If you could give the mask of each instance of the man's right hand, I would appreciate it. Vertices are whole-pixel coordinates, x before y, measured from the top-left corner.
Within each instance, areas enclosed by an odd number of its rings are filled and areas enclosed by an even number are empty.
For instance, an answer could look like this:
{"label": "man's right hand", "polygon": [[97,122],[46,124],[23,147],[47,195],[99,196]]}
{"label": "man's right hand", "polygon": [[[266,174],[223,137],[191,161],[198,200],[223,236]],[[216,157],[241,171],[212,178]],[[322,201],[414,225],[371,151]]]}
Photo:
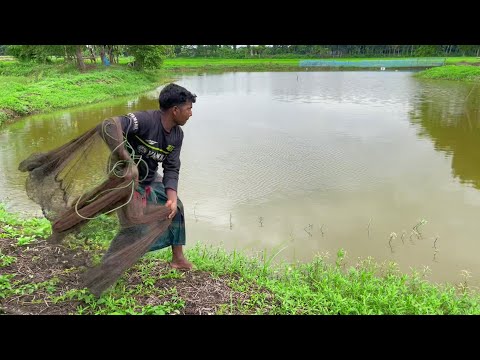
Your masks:
{"label": "man's right hand", "polygon": [[132,162],[129,162],[126,169],[125,176],[127,178],[133,180],[135,184],[135,188],[139,187],[138,186],[139,180],[139,175],[137,166]]}

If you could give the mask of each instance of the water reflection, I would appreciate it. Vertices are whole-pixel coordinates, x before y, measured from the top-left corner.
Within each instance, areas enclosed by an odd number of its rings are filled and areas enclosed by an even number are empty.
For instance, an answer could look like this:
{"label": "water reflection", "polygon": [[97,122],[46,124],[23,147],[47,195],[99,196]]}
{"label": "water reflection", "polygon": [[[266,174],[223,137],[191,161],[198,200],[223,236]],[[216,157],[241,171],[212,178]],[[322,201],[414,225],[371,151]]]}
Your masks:
{"label": "water reflection", "polygon": [[472,184],[475,188],[480,189],[480,152],[478,151],[480,142],[480,87],[476,84],[460,84],[452,82],[442,82],[422,81],[421,90],[411,115],[413,122],[421,125],[419,136],[430,138],[434,143],[435,149],[443,152],[451,157],[452,175],[457,178],[463,183]]}
{"label": "water reflection", "polygon": [[[411,92],[404,88],[406,84],[398,86],[395,81],[398,77],[398,73],[392,72],[383,73],[380,77],[377,72],[346,72],[327,72],[321,77],[314,77],[307,73],[298,73],[295,80],[294,86],[292,86],[292,75],[287,73],[281,74],[273,79],[271,85],[275,100],[289,102],[295,102],[333,104],[343,103],[346,104],[356,104],[378,106],[383,107],[387,105],[391,105],[404,104],[409,101]],[[414,86],[414,82],[409,85]]]}

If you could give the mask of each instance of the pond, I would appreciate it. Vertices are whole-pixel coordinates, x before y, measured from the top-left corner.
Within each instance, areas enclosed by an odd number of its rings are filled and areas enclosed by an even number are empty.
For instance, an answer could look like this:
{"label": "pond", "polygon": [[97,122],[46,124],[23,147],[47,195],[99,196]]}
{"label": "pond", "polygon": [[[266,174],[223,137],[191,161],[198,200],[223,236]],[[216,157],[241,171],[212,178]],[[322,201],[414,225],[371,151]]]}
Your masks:
{"label": "pond", "polygon": [[[373,257],[377,262],[395,261],[403,272],[428,267],[430,281],[459,283],[463,269],[472,273],[468,284],[480,284],[479,242],[480,186],[480,90],[471,84],[416,79],[411,71],[319,71],[315,72],[237,72],[180,76],[176,82],[198,95],[191,118],[183,128],[185,135],[181,158],[179,196],[185,205],[188,247],[197,242],[250,252],[266,251],[268,257],[278,253],[277,259],[289,261],[309,261],[317,254],[329,253],[333,261],[340,248],[347,250],[347,264],[354,265],[359,258]],[[138,110],[157,108],[160,88],[143,95],[25,118],[0,130],[0,197],[11,210],[39,214],[39,208],[27,198],[24,189],[25,175],[17,170],[18,164],[31,153],[52,149],[81,134],[105,118]]]}

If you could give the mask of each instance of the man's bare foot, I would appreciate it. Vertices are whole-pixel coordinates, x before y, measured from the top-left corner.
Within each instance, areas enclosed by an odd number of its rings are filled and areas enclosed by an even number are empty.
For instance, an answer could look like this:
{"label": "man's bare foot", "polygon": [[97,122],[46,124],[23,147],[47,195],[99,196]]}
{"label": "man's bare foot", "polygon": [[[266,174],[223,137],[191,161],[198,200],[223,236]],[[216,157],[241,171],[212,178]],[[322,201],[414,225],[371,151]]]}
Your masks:
{"label": "man's bare foot", "polygon": [[181,259],[183,260],[173,260],[169,263],[172,268],[180,270],[191,270],[193,266],[192,263],[191,263],[185,259]]}
{"label": "man's bare foot", "polygon": [[191,270],[193,265],[186,259],[183,253],[183,245],[173,245],[172,248],[172,260],[169,265],[173,268],[181,270]]}

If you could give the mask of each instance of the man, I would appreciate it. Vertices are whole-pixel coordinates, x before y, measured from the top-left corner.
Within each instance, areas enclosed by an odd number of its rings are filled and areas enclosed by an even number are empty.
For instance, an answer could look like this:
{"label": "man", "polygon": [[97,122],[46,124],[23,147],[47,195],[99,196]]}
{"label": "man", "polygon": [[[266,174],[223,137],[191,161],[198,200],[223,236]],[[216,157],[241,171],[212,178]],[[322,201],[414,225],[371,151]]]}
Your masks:
{"label": "man", "polygon": [[[146,202],[164,204],[170,211],[168,217],[172,222],[168,229],[157,239],[150,249],[152,251],[171,246],[173,254],[171,264],[172,268],[190,270],[193,266],[185,257],[183,253],[183,247],[186,241],[184,212],[183,205],[177,195],[180,166],[180,153],[184,135],[181,128],[192,115],[192,104],[196,102],[196,96],[183,87],[172,83],[163,88],[159,96],[159,110],[152,110],[130,113],[120,118],[120,124],[128,145],[126,148],[129,158],[134,160],[138,167],[138,185],[136,190]],[[159,163],[162,163],[163,171],[163,179],[157,172]],[[122,157],[126,160],[127,155],[125,151]]]}
{"label": "man", "polygon": [[[78,137],[57,148],[44,153],[33,153],[19,164],[19,171],[29,171],[26,183],[26,190],[29,197],[40,205],[45,215],[52,222],[52,235],[46,240],[58,244],[68,234],[79,229],[89,221],[100,215],[117,211],[121,226],[100,264],[89,269],[85,275],[85,285],[97,297],[111,285],[146,252],[171,246],[173,254],[171,264],[172,268],[189,270],[193,265],[184,257],[183,250],[186,239],[183,206],[177,195],[180,166],[180,153],[183,140],[182,127],[192,115],[192,106],[197,97],[184,88],[175,84],[168,84],[159,95],[160,110],[141,111],[107,119]],[[78,187],[84,190],[80,195],[77,191],[78,173],[88,161],[86,155],[104,141],[111,150],[108,157],[98,153],[99,161],[106,161],[107,169],[106,177],[102,182],[94,181]],[[157,172],[159,162],[163,167],[163,179]]]}

